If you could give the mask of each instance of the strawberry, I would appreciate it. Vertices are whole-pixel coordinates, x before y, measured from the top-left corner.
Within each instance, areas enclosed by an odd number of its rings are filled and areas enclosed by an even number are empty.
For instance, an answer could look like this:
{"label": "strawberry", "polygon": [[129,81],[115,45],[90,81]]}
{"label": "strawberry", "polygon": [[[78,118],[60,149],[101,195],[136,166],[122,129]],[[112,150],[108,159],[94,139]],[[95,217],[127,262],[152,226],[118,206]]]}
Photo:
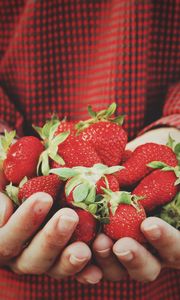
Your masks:
{"label": "strawberry", "polygon": [[[93,147],[88,143],[84,141],[80,138],[77,136],[70,135],[67,140],[62,143],[58,148],[58,154],[62,157],[65,162],[65,166],[71,168],[77,166],[92,167],[94,164],[101,163],[101,159],[100,158]],[[57,165],[52,165],[52,167],[57,167]]]}
{"label": "strawberry", "polygon": [[119,185],[117,180],[115,176],[110,175],[121,168],[121,166],[117,166],[109,167],[102,164],[96,164],[90,168],[83,167],[65,168],[53,169],[49,172],[59,175],[61,179],[67,181],[65,187],[65,191],[66,201],[71,205],[78,206],[85,209],[90,211],[91,213],[95,214],[97,209],[95,201],[96,201],[96,195],[103,193],[102,187],[110,188],[115,191],[119,189]]}
{"label": "strawberry", "polygon": [[62,120],[59,124],[55,133],[55,136],[57,136],[57,135],[66,131],[68,131],[72,134],[75,135],[76,133],[75,124],[77,124],[73,121],[68,121],[64,119],[65,120]]}
{"label": "strawberry", "polygon": [[19,184],[22,179],[26,176],[29,178],[36,176],[38,161],[40,156],[44,149],[44,147],[42,143],[38,138],[31,136],[25,136],[16,141],[15,143],[11,145],[7,153],[6,159],[4,161],[3,165],[4,173],[8,181],[12,182],[14,184]]}
{"label": "strawberry", "polygon": [[75,127],[80,138],[85,141],[91,144],[94,148],[99,156],[102,162],[106,165],[111,166],[119,164],[121,162],[123,151],[124,153],[125,146],[127,142],[127,135],[122,126],[122,116],[115,118],[110,117],[115,113],[116,107],[116,103],[112,103],[107,110],[103,110],[97,113],[93,111],[91,107],[88,108],[89,112],[92,117],[91,119],[84,121],[80,121]]}
{"label": "strawberry", "polygon": [[133,152],[133,151],[127,149],[127,150],[124,151],[122,157],[121,164],[125,163],[131,156]]}
{"label": "strawberry", "polygon": [[37,192],[45,192],[52,196],[53,199],[55,200],[62,185],[62,181],[60,179],[57,175],[50,175],[46,176],[41,176],[33,178],[29,180],[26,178],[21,182],[19,187],[15,187],[11,184],[6,187],[6,191],[8,195],[15,203],[19,205],[32,195]]}
{"label": "strawberry", "polygon": [[105,188],[107,188],[113,191],[118,191],[119,189],[119,183],[116,177],[112,174],[109,174],[105,176],[98,180],[96,184],[96,194],[102,194],[103,192],[102,187]]}
{"label": "strawberry", "polygon": [[82,209],[77,208],[73,209],[75,210],[79,217],[79,221],[75,230],[72,237],[72,241],[82,241],[88,244],[90,244],[95,237],[97,232],[97,221],[92,214]]}
{"label": "strawberry", "polygon": [[165,145],[162,145],[154,143],[147,143],[142,145],[141,145],[136,148],[129,159],[123,164],[124,168],[116,173],[115,175],[117,176],[119,183],[121,187],[128,187],[133,185],[139,181],[149,173],[153,170],[149,167],[146,165],[152,161],[161,161],[173,167],[177,165],[177,160],[176,155],[170,147]]}
{"label": "strawberry", "polygon": [[142,205],[137,201],[138,197],[127,192],[113,192],[109,190],[105,190],[104,200],[106,200],[109,205],[109,210],[108,223],[103,225],[103,229],[104,233],[114,240],[117,240],[124,237],[130,237],[136,240],[141,243],[145,243],[145,239],[140,229],[141,222],[146,218],[146,214],[144,209]]}
{"label": "strawberry", "polygon": [[[88,143],[82,140],[80,137],[76,136],[75,122],[71,121],[69,122],[65,121],[61,121],[55,133],[55,136],[60,133],[61,133],[66,130],[70,130],[70,134],[67,138],[63,143],[59,145],[58,150],[58,155],[63,158],[66,167],[82,166],[89,167],[90,167],[97,163],[101,162],[101,160],[92,146]],[[52,161],[51,166],[53,168],[58,168],[63,166],[54,161]]]}
{"label": "strawberry", "polygon": [[171,201],[175,196],[178,192],[180,187],[180,181],[176,178],[179,177],[179,168],[177,167],[175,168],[167,166],[161,162],[153,162],[148,166],[152,166],[162,168],[160,169],[154,170],[151,174],[147,175],[138,185],[134,190],[133,193],[139,196],[143,196],[144,198],[140,201],[143,206],[147,212],[151,211],[155,208],[159,206],[161,206]]}

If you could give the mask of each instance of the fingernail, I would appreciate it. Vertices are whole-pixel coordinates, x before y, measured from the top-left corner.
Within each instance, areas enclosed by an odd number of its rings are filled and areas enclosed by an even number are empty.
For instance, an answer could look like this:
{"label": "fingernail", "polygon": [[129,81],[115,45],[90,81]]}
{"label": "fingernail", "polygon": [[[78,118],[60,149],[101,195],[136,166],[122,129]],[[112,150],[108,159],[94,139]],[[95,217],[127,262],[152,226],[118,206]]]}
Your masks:
{"label": "fingernail", "polygon": [[148,235],[148,237],[152,240],[156,240],[160,238],[161,234],[161,232],[159,226],[155,225],[147,225],[145,224],[143,228],[143,232],[144,230]]}
{"label": "fingernail", "polygon": [[100,250],[96,251],[99,256],[103,258],[107,258],[110,254],[111,252],[111,248],[106,248],[108,249]]}
{"label": "fingernail", "polygon": [[73,265],[79,265],[87,261],[88,261],[88,260],[87,256],[86,258],[77,258],[77,257],[73,255],[72,254],[69,258],[70,263]]}
{"label": "fingernail", "polygon": [[6,205],[5,201],[1,200],[0,201],[0,228],[4,223],[4,219],[6,211]]}
{"label": "fingernail", "polygon": [[87,283],[91,284],[95,284],[99,283],[100,279],[86,279],[88,278],[84,279],[88,282]]}
{"label": "fingernail", "polygon": [[68,232],[74,228],[75,228],[75,227],[77,223],[77,219],[66,215],[62,216],[61,216],[58,223],[58,227],[61,233],[62,232]]}
{"label": "fingernail", "polygon": [[121,259],[125,261],[131,261],[133,258],[133,253],[131,251],[127,251],[121,252],[115,251],[115,254]]}

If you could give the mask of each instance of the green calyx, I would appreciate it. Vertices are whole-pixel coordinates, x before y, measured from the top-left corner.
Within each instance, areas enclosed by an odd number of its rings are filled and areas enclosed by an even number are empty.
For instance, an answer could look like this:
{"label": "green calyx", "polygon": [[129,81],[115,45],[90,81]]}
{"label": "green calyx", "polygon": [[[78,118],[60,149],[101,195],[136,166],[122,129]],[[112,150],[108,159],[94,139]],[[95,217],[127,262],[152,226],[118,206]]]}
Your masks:
{"label": "green calyx", "polygon": [[18,197],[18,195],[20,188],[22,188],[23,185],[28,181],[27,177],[24,177],[21,182],[20,181],[18,188],[17,186],[13,186],[12,182],[8,185],[5,187],[5,193],[13,202],[15,206],[19,206],[20,204]]}
{"label": "green calyx", "polygon": [[179,184],[180,184],[180,166],[178,165],[175,167],[170,166],[160,161],[153,161],[148,164],[147,165],[147,166],[152,168],[155,169],[161,169],[163,171],[173,171],[175,174],[177,178],[177,179],[174,184],[175,186]]}
{"label": "green calyx", "polygon": [[104,192],[104,194],[103,196],[106,201],[106,202],[110,204],[110,209],[113,215],[114,215],[119,205],[122,204],[132,205],[135,209],[139,211],[140,209],[140,205],[139,207],[138,201],[144,198],[144,197],[134,195],[129,192],[124,191],[120,191],[112,192],[112,191],[108,189],[102,188]]}
{"label": "green calyx", "polygon": [[117,166],[109,167],[105,165],[101,164],[96,164],[90,168],[83,167],[63,168],[58,168],[50,170],[50,172],[59,176],[64,181],[68,180],[68,181],[65,187],[65,193],[67,197],[68,197],[72,191],[73,199],[73,205],[84,209],[90,212],[98,218],[100,212],[104,206],[101,199],[99,199],[99,195],[96,195],[96,183],[103,177],[105,180],[107,188],[108,186],[108,181],[106,175],[115,173],[123,168],[122,166]]}
{"label": "green calyx", "polygon": [[16,135],[16,131],[12,131],[8,132],[6,129],[4,132],[4,136],[1,136],[0,139],[0,162],[2,162],[6,159],[8,150],[9,150],[10,146],[11,146]]}
{"label": "green calyx", "polygon": [[178,143],[169,135],[167,144],[166,145],[171,148],[176,155],[178,162],[179,167],[180,165],[180,143]]}
{"label": "green calyx", "polygon": [[161,211],[159,217],[171,225],[179,230],[180,230],[180,191],[173,200],[169,203],[163,206]]}
{"label": "green calyx", "polygon": [[112,103],[106,110],[102,110],[98,112],[93,111],[92,107],[90,106],[88,106],[88,112],[91,117],[91,118],[85,121],[81,121],[75,125],[75,127],[77,131],[77,133],[79,133],[91,125],[100,121],[103,122],[103,121],[107,121],[115,123],[119,125],[122,125],[124,120],[124,115],[121,115],[117,117],[113,117],[114,112],[115,114],[116,108],[117,108],[116,103]]}
{"label": "green calyx", "polygon": [[64,132],[57,135],[55,135],[55,133],[57,129],[60,124],[60,120],[55,117],[53,117],[50,121],[46,122],[46,124],[41,128],[42,127],[33,126],[33,127],[38,133],[43,140],[44,142],[45,150],[41,153],[37,167],[37,174],[42,173],[42,175],[48,175],[50,170],[49,159],[50,158],[54,161],[61,165],[64,165],[65,163],[63,159],[63,158],[58,155],[58,146],[66,140],[70,133],[69,131]]}

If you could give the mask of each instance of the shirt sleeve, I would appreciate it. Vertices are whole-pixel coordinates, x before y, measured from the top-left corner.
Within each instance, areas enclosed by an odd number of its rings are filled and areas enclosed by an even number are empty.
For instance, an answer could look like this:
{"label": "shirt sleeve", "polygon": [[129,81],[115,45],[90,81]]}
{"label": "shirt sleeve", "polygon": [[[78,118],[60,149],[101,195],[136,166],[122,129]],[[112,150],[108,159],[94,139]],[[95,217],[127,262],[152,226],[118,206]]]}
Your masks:
{"label": "shirt sleeve", "polygon": [[3,127],[9,129],[13,128],[14,129],[15,129],[18,135],[21,136],[23,133],[23,117],[21,113],[18,110],[15,105],[9,98],[2,88],[0,86],[0,127],[2,132]]}
{"label": "shirt sleeve", "polygon": [[180,129],[180,82],[178,82],[178,83],[170,87],[168,91],[165,103],[163,108],[163,112],[162,117],[144,128],[139,134],[141,134],[151,129],[158,127],[166,126],[171,127],[176,127],[174,128]]}

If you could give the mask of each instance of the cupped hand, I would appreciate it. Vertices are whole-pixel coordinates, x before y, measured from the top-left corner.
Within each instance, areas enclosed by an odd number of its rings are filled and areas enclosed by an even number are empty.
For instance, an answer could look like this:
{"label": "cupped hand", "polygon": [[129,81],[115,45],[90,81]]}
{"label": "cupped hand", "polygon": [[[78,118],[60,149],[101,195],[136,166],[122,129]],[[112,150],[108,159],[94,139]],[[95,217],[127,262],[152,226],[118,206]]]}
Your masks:
{"label": "cupped hand", "polygon": [[143,282],[150,282],[155,280],[158,276],[163,268],[169,268],[180,269],[180,232],[159,218],[154,217],[150,217],[142,222],[141,229],[148,242],[153,246],[156,251],[155,255],[150,252],[147,248],[130,238],[123,238],[117,241],[113,244],[112,240],[104,234],[99,235],[94,242],[93,248],[97,263],[101,269],[105,278],[114,281],[118,281],[124,278],[128,275],[133,279]]}
{"label": "cupped hand", "polygon": [[[0,195],[0,215],[1,219],[0,232],[0,266],[8,266],[13,271],[18,274],[47,274],[52,277],[58,279],[64,278],[68,276],[78,274],[87,264],[91,257],[91,252],[88,246],[82,242],[77,242],[67,245],[73,233],[78,222],[78,216],[71,208],[63,208],[56,212],[53,217],[49,220],[43,228],[39,230],[39,229],[53,204],[52,197],[45,193],[37,193],[29,198],[13,213],[13,207],[9,198],[1,192]],[[90,269],[90,274],[87,274],[87,280],[92,281],[94,269],[98,268],[91,266]],[[101,279],[102,275],[101,271],[99,271],[97,282]]]}
{"label": "cupped hand", "polygon": [[[148,242],[149,242],[156,251],[150,251],[145,247],[134,240],[130,238],[122,238],[114,243],[109,237],[102,233],[98,235],[93,245],[93,251],[97,264],[102,270],[104,278],[113,281],[118,281],[124,278],[128,275],[133,279],[144,282],[149,282],[155,280],[158,276],[163,268],[169,268],[180,269],[180,232],[159,218],[153,217],[149,217],[144,220],[141,225],[141,229]],[[180,142],[179,130],[172,128],[157,128],[159,129],[154,129],[140,136],[127,144],[127,149],[133,150],[138,146],[147,142],[153,142],[162,144],[166,144],[169,134],[178,142]]]}

